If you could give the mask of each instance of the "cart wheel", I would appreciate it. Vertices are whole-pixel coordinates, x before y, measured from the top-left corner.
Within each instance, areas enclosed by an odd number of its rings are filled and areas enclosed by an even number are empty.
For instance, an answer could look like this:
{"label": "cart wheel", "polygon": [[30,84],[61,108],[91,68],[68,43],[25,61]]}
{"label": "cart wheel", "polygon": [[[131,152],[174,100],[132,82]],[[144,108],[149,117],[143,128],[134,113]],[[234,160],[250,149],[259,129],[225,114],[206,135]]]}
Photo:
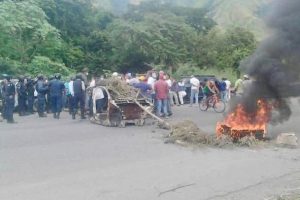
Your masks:
{"label": "cart wheel", "polygon": [[143,126],[145,123],[145,119],[139,119],[135,121],[135,125],[138,126]]}
{"label": "cart wheel", "polygon": [[112,113],[109,117],[109,119],[111,126],[117,127],[121,127],[124,126],[124,127],[126,126],[122,124],[122,116],[121,112],[117,111],[119,112]]}

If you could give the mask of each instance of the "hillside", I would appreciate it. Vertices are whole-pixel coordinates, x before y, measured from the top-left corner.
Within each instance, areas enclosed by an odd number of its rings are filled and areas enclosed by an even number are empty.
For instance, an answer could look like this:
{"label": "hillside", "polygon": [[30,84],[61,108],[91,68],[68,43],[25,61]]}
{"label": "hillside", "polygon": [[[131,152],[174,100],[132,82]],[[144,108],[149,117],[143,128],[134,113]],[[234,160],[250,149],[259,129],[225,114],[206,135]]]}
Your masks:
{"label": "hillside", "polygon": [[[259,38],[265,37],[266,32],[266,28],[263,21],[263,17],[265,14],[269,6],[268,6],[273,0],[173,0],[169,1],[175,4],[180,6],[197,7],[205,7],[209,9],[211,17],[216,21],[221,28],[227,28],[231,27],[238,26],[244,27],[251,31]],[[147,0],[93,0],[96,7],[111,10],[118,14],[124,12],[128,4],[138,4],[143,1],[149,1]],[[166,3],[169,0],[165,0]]]}
{"label": "hillside", "polygon": [[213,0],[215,1],[207,0],[211,3],[206,4],[210,9],[210,13],[213,18],[221,27],[226,28],[236,26],[244,27],[253,32],[259,38],[265,37],[266,32],[266,28],[264,23],[263,18],[267,11],[269,4],[274,0],[249,0],[245,1],[237,0]]}

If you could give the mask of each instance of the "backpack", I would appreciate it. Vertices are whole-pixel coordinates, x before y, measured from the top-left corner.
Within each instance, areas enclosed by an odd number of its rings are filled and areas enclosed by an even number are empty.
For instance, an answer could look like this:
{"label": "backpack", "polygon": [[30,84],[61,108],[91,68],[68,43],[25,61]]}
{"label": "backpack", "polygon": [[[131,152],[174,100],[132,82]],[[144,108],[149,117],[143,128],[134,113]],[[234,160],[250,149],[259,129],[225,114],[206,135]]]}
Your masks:
{"label": "backpack", "polygon": [[216,81],[216,85],[219,90],[220,92],[221,90],[221,92],[226,90],[226,83],[223,81]]}

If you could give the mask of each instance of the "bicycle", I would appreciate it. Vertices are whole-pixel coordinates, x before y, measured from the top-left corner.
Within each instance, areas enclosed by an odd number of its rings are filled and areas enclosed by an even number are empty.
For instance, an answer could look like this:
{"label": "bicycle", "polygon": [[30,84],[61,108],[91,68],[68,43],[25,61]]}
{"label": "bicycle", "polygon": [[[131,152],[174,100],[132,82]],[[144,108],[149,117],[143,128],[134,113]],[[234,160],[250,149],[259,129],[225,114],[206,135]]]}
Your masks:
{"label": "bicycle", "polygon": [[206,111],[210,108],[213,108],[215,112],[219,113],[223,113],[225,111],[226,107],[226,105],[224,101],[219,98],[216,94],[213,95],[207,98],[203,98],[199,103],[199,109],[202,111]]}

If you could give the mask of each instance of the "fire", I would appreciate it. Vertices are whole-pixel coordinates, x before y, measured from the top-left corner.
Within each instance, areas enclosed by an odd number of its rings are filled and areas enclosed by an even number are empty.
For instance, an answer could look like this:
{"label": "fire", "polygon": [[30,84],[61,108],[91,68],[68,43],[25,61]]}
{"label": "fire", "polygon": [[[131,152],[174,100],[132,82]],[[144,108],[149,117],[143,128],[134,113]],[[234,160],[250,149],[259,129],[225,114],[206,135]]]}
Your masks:
{"label": "fire", "polygon": [[218,137],[224,134],[229,135],[234,139],[238,139],[248,135],[258,136],[256,135],[258,134],[263,137],[267,134],[267,125],[270,120],[270,115],[272,108],[266,100],[257,100],[257,110],[252,113],[248,113],[243,105],[239,104],[233,112],[227,116],[223,122],[218,122],[216,128],[216,132]]}

